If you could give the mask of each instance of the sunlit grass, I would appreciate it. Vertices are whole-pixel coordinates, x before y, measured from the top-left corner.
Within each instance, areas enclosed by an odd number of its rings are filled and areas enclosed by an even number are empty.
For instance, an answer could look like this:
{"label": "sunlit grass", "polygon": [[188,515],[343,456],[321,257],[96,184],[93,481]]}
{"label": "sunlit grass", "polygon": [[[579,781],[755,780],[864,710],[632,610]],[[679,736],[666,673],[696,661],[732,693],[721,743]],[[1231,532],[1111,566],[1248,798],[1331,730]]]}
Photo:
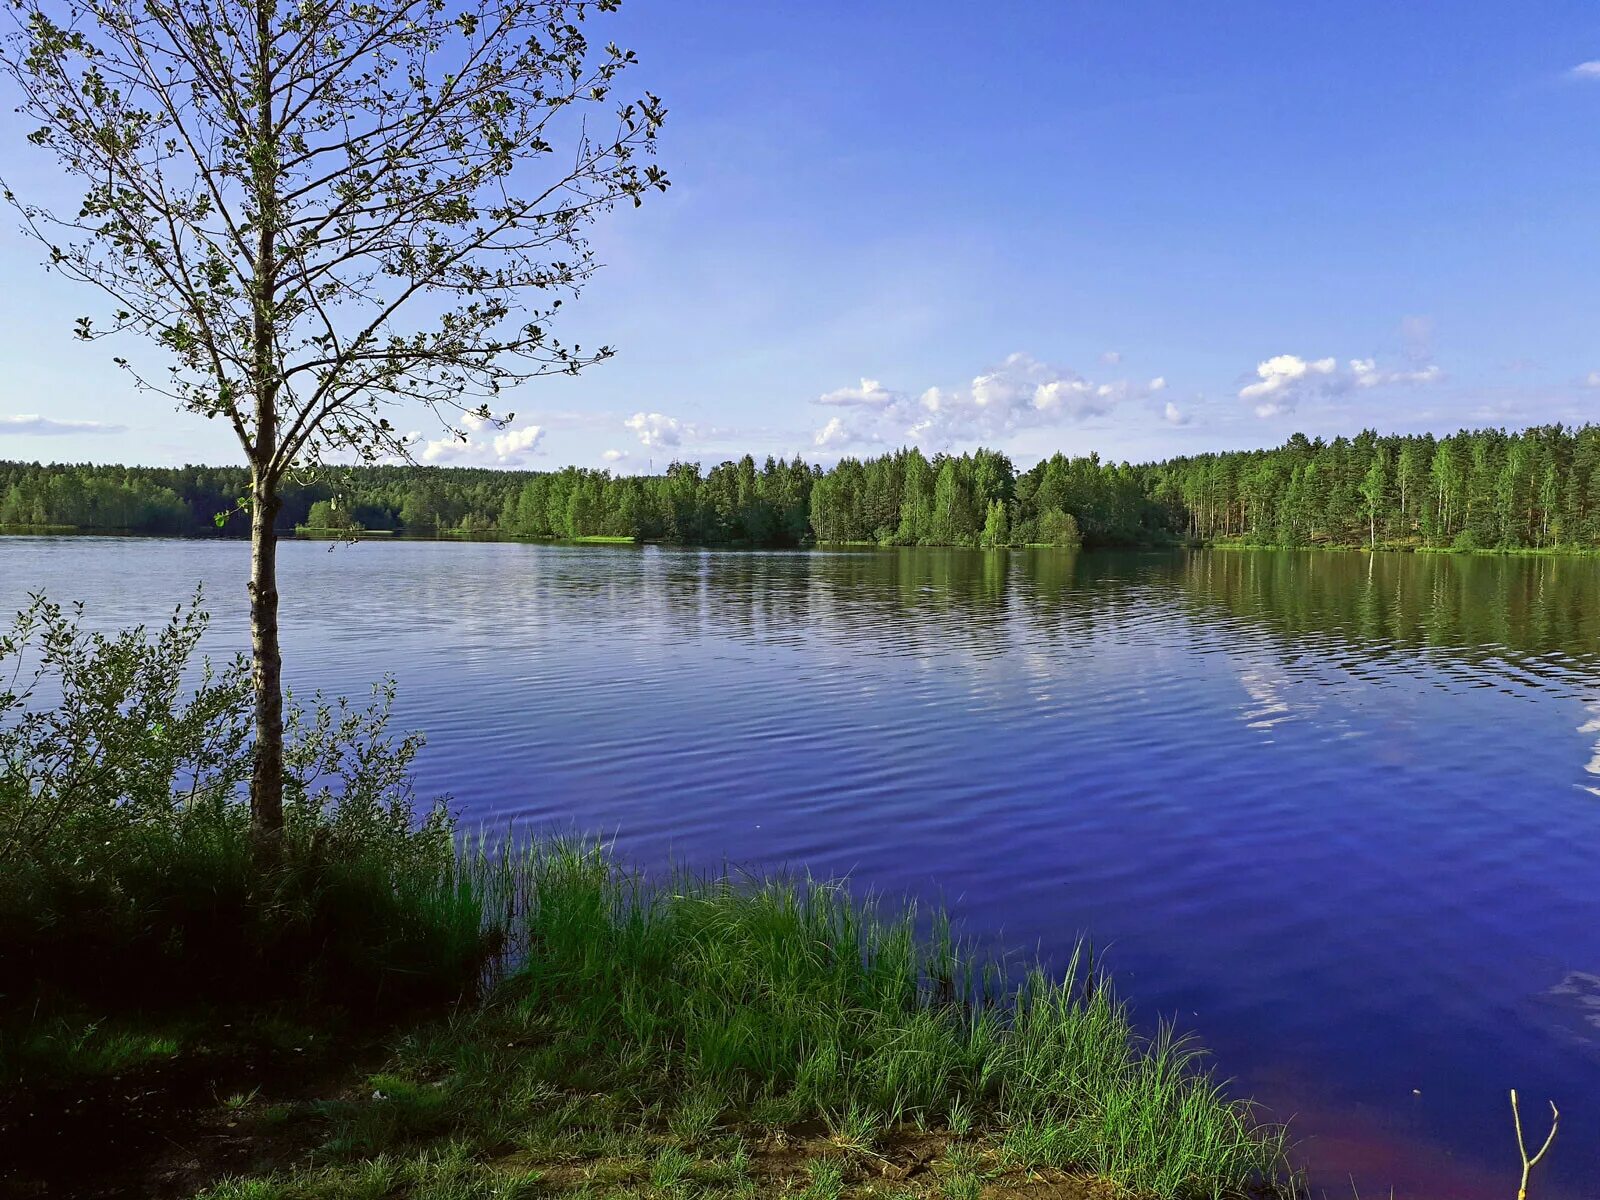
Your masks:
{"label": "sunlit grass", "polygon": [[154,1028],[147,1022],[96,1020],[66,1015],[54,1015],[23,1024],[13,1033],[0,1029],[0,1079],[26,1084],[38,1080],[59,1081],[120,1074],[174,1058],[186,1044],[195,1030],[180,1022],[162,1022]]}
{"label": "sunlit grass", "polygon": [[[450,978],[463,1000],[450,1018],[413,1022],[385,1068],[334,1098],[287,1110],[246,1091],[218,1092],[217,1106],[269,1136],[311,1122],[322,1149],[296,1172],[220,1186],[215,1197],[469,1196],[552,1188],[550,1166],[578,1163],[648,1195],[738,1193],[742,1141],[810,1129],[792,1191],[845,1196],[908,1130],[982,1148],[982,1171],[972,1164],[940,1174],[939,1194],[974,1195],[989,1171],[1049,1168],[1096,1175],[1151,1197],[1228,1197],[1286,1180],[1282,1131],[1263,1127],[1211,1077],[1199,1052],[1167,1031],[1140,1038],[1107,981],[1075,958],[1060,975],[1009,975],[959,942],[943,915],[852,896],[844,887],[797,879],[709,878],[675,872],[655,880],[624,868],[598,845],[557,842],[495,851],[471,843],[433,879],[402,872],[386,885],[375,863],[320,869],[312,907],[371,941],[371,965],[318,967],[343,980]],[[0,1075],[14,1082],[116,1076],[172,1059],[206,1038],[183,1020],[100,1022],[62,1018],[22,1022],[0,1039]],[[166,912],[233,859],[183,854]],[[268,1018],[248,1038],[301,1050],[316,1015],[305,1008],[279,1035]],[[476,982],[462,970],[483,963]]]}
{"label": "sunlit grass", "polygon": [[526,960],[507,986],[513,1010],[563,1040],[663,1079],[678,1079],[744,1104],[779,1096],[793,1120],[822,1119],[864,1141],[871,1119],[890,1125],[916,1120],[951,1129],[1010,1127],[1039,1130],[1036,1153],[1012,1144],[1021,1162],[1081,1166],[1137,1190],[1163,1194],[1225,1194],[1280,1171],[1282,1132],[1258,1127],[1247,1106],[1231,1100],[1206,1069],[1201,1051],[1165,1030],[1149,1041],[1138,1037],[1108,981],[1074,961],[1054,980],[1035,970],[1016,989],[1004,989],[995,966],[970,956],[937,913],[920,923],[915,909],[854,900],[843,888],[797,881],[737,882],[677,875],[657,887],[615,865],[600,849],[566,845],[535,848],[520,860]]}
{"label": "sunlit grass", "polygon": [[[1098,1176],[1149,1197],[1226,1197],[1290,1186],[1281,1130],[1257,1125],[1248,1107],[1227,1097],[1194,1048],[1165,1032],[1141,1039],[1107,981],[1076,960],[1054,979],[1037,971],[1007,988],[998,969],[969,953],[939,915],[852,898],[843,888],[796,880],[736,880],[675,874],[653,883],[594,846],[557,842],[492,856],[468,846],[464,871],[483,910],[505,924],[503,975],[488,1002],[410,1033],[386,1068],[340,1100],[304,1110],[326,1135],[315,1164],[264,1182],[229,1181],[210,1200],[406,1195],[556,1194],[642,1197],[748,1195],[977,1197],[991,1178],[1025,1179],[1043,1169]],[[913,1182],[889,1190],[878,1176],[906,1138],[932,1139],[939,1158]]]}

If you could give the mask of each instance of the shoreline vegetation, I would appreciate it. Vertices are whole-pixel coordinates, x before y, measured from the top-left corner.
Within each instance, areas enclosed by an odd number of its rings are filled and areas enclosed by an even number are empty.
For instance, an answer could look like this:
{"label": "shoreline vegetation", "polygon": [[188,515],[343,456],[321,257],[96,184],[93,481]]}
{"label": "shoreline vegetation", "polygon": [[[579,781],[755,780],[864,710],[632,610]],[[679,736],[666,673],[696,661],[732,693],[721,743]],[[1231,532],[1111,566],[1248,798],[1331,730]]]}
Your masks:
{"label": "shoreline vegetation", "polygon": [[[494,536],[519,539],[757,547],[824,545],[994,547],[1036,545],[1143,547],[1189,545],[1561,553],[1600,552],[1600,427],[1549,425],[1513,433],[1491,428],[1449,435],[1380,436],[1372,430],[1327,441],[1295,435],[1277,449],[1207,454],[1142,465],[1057,454],[1022,472],[995,450],[928,457],[912,448],[864,460],[846,457],[827,470],[800,460],[740,458],[703,471],[697,463],[673,463],[660,475],[620,475],[572,467],[547,472],[408,466],[333,468],[284,488],[278,528],[318,536]],[[228,467],[145,468],[0,462],[0,529],[95,530],[142,533],[243,535],[248,524],[248,472]]]}
{"label": "shoreline vegetation", "polygon": [[[1099,548],[1127,550],[1175,550],[1280,551],[1403,554],[1491,557],[1600,557],[1600,545],[1511,546],[1429,545],[1416,540],[1381,540],[1375,545],[1325,541],[1287,543],[1230,537],[1110,545]],[[646,540],[624,535],[533,536],[453,529],[410,533],[403,530],[301,526],[296,525],[291,536],[305,540],[357,542],[369,538],[403,541],[480,541],[562,545],[607,545],[626,546],[669,545],[692,549],[700,545]],[[1014,542],[983,548],[924,543],[914,547],[863,539],[835,541],[806,541],[790,547],[773,547],[739,543],[705,543],[701,549],[870,549],[1083,550],[1085,543]],[[81,528],[74,526],[0,526],[0,536],[50,536],[187,537],[206,538],[216,535],[153,533],[138,530]]]}
{"label": "shoreline vegetation", "polygon": [[248,779],[249,681],[245,662],[189,670],[206,621],[195,602],[155,633],[84,634],[78,613],[37,599],[0,641],[0,667],[22,676],[0,699],[0,1179],[30,1195],[202,1195],[211,1200],[520,1197],[977,1197],[981,1195],[1219,1197],[1295,1193],[1285,1136],[1215,1080],[1200,1050],[1167,1028],[1140,1034],[1104,976],[1083,954],[1055,974],[976,957],[942,914],[867,898],[818,880],[635,872],[594,841],[463,838],[442,806],[417,802],[408,771],[421,739],[388,732],[389,684],[365,706],[292,699],[287,719],[285,839],[268,854],[252,839],[242,787]]}
{"label": "shoreline vegetation", "polygon": [[[980,548],[929,544],[914,548],[866,540],[805,542],[793,547],[770,547],[741,544],[712,543],[701,545],[647,541],[628,536],[533,537],[486,531],[471,532],[456,530],[416,533],[399,530],[374,530],[336,527],[318,528],[300,525],[291,534],[299,540],[358,542],[372,537],[392,541],[477,541],[556,545],[606,545],[636,547],[666,545],[684,549],[753,550],[769,549],[824,550],[970,549],[982,553]],[[1485,557],[1600,557],[1600,547],[1563,545],[1546,547],[1485,547],[1433,546],[1410,541],[1385,541],[1374,546],[1329,542],[1285,543],[1218,538],[1107,546],[1100,549],[1135,551],[1187,550],[1332,552],[1364,554],[1420,554]],[[43,536],[186,537],[206,539],[208,535],[154,534],[131,530],[83,529],[71,526],[35,527],[0,527],[0,536]],[[1013,542],[986,550],[1063,550],[1074,553],[1086,549],[1083,543]]]}
{"label": "shoreline vegetation", "polygon": [[1341,552],[1365,554],[1422,554],[1494,557],[1590,557],[1600,555],[1600,547],[1578,545],[1532,546],[1509,546],[1429,545],[1415,541],[1379,541],[1375,546],[1332,542],[1284,543],[1226,538],[1190,542],[1190,548],[1212,550]]}

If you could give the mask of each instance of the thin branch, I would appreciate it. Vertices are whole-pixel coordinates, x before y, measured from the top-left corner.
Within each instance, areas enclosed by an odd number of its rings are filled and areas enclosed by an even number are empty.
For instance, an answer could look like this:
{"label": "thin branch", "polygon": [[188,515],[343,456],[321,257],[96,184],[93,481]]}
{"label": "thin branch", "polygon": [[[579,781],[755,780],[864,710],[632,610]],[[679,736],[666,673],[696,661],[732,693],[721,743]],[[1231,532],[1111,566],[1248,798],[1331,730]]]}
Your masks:
{"label": "thin branch", "polygon": [[1522,1166],[1521,1180],[1518,1193],[1518,1200],[1526,1200],[1530,1175],[1532,1170],[1545,1156],[1553,1144],[1558,1130],[1560,1115],[1554,1102],[1549,1102],[1552,1115],[1552,1121],[1549,1133],[1539,1151],[1530,1158],[1525,1144],[1520,1114],[1520,1109],[1516,1090],[1512,1089],[1509,1094],[1513,1111],[1516,1135]]}

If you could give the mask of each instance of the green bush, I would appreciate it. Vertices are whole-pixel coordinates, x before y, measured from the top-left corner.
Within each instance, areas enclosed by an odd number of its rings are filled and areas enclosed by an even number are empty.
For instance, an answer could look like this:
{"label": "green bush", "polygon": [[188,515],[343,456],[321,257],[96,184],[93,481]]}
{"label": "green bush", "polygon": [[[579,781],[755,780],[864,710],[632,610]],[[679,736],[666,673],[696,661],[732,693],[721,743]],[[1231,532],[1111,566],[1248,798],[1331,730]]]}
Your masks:
{"label": "green bush", "polygon": [[347,530],[353,532],[360,531],[362,527],[348,508],[328,500],[318,500],[311,505],[305,522],[297,528],[313,530]]}
{"label": "green bush", "polygon": [[1082,544],[1082,536],[1077,520],[1073,515],[1059,508],[1052,507],[1044,510],[1040,515],[1037,522],[1037,539],[1044,544],[1059,546],[1074,546]]}
{"label": "green bush", "polygon": [[238,659],[219,669],[194,657],[207,620],[196,599],[151,637],[143,627],[109,636],[83,632],[82,613],[36,597],[0,642],[0,678],[18,680],[0,693],[0,1008],[36,1005],[42,997],[112,1011],[131,1005],[336,1002],[358,1008],[444,999],[472,986],[482,962],[482,913],[475,890],[456,870],[452,824],[442,803],[419,815],[409,775],[421,738],[391,736],[387,729],[392,683],[377,686],[367,706],[290,699],[286,707],[286,835],[280,854],[262,855],[252,840],[248,817],[251,699],[247,665]]}

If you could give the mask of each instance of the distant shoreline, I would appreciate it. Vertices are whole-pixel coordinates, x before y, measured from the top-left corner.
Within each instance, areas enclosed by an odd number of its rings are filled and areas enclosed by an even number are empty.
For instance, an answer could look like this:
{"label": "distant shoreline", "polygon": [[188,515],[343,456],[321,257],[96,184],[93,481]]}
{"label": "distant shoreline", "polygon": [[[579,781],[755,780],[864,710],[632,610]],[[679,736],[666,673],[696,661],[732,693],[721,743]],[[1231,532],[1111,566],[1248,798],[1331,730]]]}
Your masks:
{"label": "distant shoreline", "polygon": [[[777,547],[747,544],[666,542],[623,536],[542,537],[503,533],[494,530],[417,532],[376,529],[351,531],[300,526],[279,535],[289,541],[362,541],[370,538],[393,542],[485,542],[539,545],[598,545],[639,547],[651,545],[688,550],[750,551],[877,550],[962,550],[977,554],[1023,550],[1059,550],[1069,552],[1150,552],[1196,550],[1328,553],[1332,552],[1403,555],[1421,554],[1468,558],[1523,557],[1558,558],[1598,558],[1600,548],[1583,546],[1462,548],[1411,543],[1381,542],[1376,546],[1338,542],[1314,542],[1302,544],[1258,543],[1221,539],[1141,545],[1053,545],[1035,542],[986,548],[946,544],[903,545],[862,540],[814,541],[795,546]],[[63,525],[31,526],[0,525],[0,538],[59,537],[94,537],[161,540],[248,542],[247,535],[230,533],[162,532]]]}

